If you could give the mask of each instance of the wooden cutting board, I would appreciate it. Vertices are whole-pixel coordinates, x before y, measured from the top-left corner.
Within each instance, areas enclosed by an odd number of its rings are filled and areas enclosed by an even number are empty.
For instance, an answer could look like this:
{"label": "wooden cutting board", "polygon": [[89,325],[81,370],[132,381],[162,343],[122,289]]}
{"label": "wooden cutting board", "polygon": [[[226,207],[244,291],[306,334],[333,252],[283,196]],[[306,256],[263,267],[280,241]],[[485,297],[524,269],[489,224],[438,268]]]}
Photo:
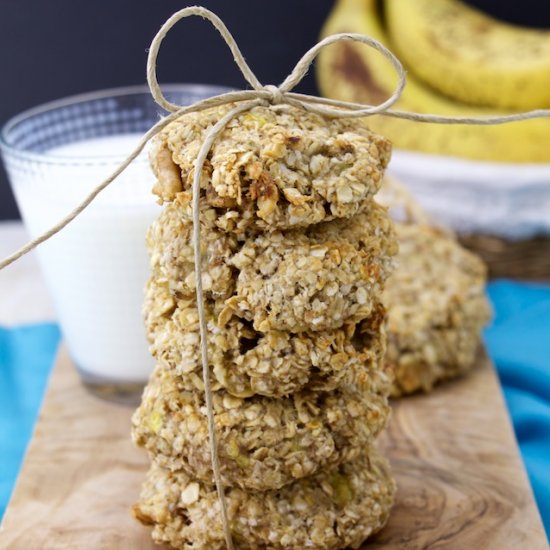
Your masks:
{"label": "wooden cutting board", "polygon": [[[388,525],[366,548],[405,549],[501,550],[512,549],[538,550],[548,548],[543,528],[522,463],[494,370],[485,357],[480,357],[478,367],[463,379],[441,386],[434,394],[409,398],[396,402],[390,427],[381,439],[381,445],[392,461],[398,484],[397,502]],[[38,424],[0,533],[0,548],[14,550],[60,549],[137,550],[159,548],[150,541],[149,530],[132,519],[129,510],[136,497],[147,466],[146,453],[133,448],[129,436],[131,409],[102,401],[88,394],[80,384],[66,352],[62,349],[53,373]]]}

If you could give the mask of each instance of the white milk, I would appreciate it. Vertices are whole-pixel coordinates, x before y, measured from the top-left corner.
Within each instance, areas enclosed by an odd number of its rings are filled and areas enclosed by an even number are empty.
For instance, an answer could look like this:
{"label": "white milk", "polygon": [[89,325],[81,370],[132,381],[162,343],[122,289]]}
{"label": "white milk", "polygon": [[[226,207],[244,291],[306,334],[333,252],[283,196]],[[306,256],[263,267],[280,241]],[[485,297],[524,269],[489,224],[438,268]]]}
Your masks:
{"label": "white milk", "polygon": [[[146,153],[142,155],[76,219],[57,235],[39,247],[38,254],[72,358],[85,378],[126,382],[145,381],[153,366],[146,341],[141,312],[143,289],[149,269],[145,245],[145,231],[160,212],[151,193],[154,178],[149,167]],[[48,151],[51,163],[37,163],[36,174],[11,174],[17,199],[27,226],[33,236],[48,228],[69,212],[93,187],[109,174],[132,149],[139,139],[139,135],[124,135],[77,142]]]}

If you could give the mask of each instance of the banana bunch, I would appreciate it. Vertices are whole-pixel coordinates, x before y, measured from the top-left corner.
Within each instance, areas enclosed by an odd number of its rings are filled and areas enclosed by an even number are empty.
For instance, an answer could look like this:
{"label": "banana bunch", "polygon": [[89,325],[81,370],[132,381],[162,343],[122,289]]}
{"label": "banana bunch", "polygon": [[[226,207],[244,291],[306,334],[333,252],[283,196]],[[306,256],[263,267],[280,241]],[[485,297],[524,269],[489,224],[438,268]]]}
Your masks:
{"label": "banana bunch", "polygon": [[[457,0],[384,0],[384,15],[379,0],[338,0],[322,31],[323,36],[340,32],[362,33],[375,38],[397,54],[408,70],[406,88],[395,108],[402,110],[445,115],[488,116],[535,108],[550,108],[550,32],[524,29],[499,22],[474,10]],[[482,160],[514,162],[550,162],[550,119],[531,120],[496,126],[441,125],[421,123],[380,116],[368,118],[369,127],[391,139],[397,148]],[[318,82],[322,93],[328,97],[376,105],[391,95],[397,82],[397,76],[389,61],[371,48],[355,42],[339,42],[321,51],[317,67]]]}

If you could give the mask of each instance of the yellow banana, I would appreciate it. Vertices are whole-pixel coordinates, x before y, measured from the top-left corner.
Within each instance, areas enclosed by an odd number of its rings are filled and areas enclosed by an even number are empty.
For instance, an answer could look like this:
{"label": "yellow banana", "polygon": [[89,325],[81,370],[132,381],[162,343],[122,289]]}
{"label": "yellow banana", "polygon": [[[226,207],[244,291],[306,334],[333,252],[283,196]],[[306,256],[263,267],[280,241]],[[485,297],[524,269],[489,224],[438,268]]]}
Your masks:
{"label": "yellow banana", "polygon": [[498,21],[457,0],[385,0],[384,4],[389,38],[396,53],[420,79],[449,97],[472,104],[490,106],[498,108],[527,109],[550,108],[550,31],[523,28]]}
{"label": "yellow banana", "polygon": [[[378,116],[365,119],[369,127],[387,137],[399,148],[484,160],[515,162],[550,162],[550,119],[532,120],[490,127],[427,124]],[[380,103],[392,93],[397,80],[395,73],[389,62],[373,49],[355,42],[339,42],[321,51],[317,67],[317,78],[322,93],[327,97],[372,104]],[[366,34],[380,41],[391,49],[386,33],[381,23],[376,0],[338,0],[322,31],[323,36],[339,32],[354,32]],[[423,84],[409,73],[405,92],[395,107],[402,110],[449,115],[487,116],[503,113],[490,109],[467,106],[444,97]]]}

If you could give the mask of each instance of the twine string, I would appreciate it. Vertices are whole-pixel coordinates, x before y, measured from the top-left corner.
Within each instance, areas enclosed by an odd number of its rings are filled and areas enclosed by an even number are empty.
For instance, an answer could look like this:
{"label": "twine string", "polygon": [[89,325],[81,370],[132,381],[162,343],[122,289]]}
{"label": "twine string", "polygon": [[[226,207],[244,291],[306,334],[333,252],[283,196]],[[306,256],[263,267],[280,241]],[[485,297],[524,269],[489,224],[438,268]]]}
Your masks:
{"label": "twine string", "polygon": [[[390,108],[400,99],[406,84],[406,72],[397,57],[377,40],[364,35],[352,33],[340,33],[326,37],[305,53],[285,80],[278,86],[262,85],[246,62],[235,40],[223,22],[212,12],[200,6],[193,6],[178,11],[165,22],[151,43],[147,64],[147,79],[152,96],[159,106],[171,113],[153,126],[142,138],[137,146],[112,174],[100,183],[69,213],[55,225],[0,262],[0,271],[59,232],[83,212],[104,189],[108,187],[131,163],[141,152],[149,140],[170,123],[185,114],[233,103],[238,104],[223,116],[214,126],[207,131],[195,162],[192,189],[192,209],[193,227],[192,242],[194,249],[197,306],[199,318],[201,361],[206,401],[209,442],[214,479],[222,513],[222,523],[227,549],[234,550],[220,468],[208,363],[207,328],[202,281],[202,272],[200,248],[200,183],[205,162],[214,142],[234,117],[255,107],[286,104],[327,117],[338,118],[356,118],[380,115],[420,122],[445,124],[493,125],[538,118],[550,118],[550,110],[542,109],[520,113],[482,117],[456,116],[447,116],[400,111]],[[235,62],[246,81],[253,89],[230,92],[211,97],[188,106],[181,106],[166,99],[157,80],[156,63],[161,44],[172,27],[181,20],[192,16],[199,16],[209,21],[220,34],[232,53]],[[376,50],[390,61],[398,76],[396,88],[386,100],[376,106],[319,97],[293,92],[294,87],[300,82],[319,53],[323,48],[340,41],[352,41],[362,43]]]}
{"label": "twine string", "polygon": [[200,183],[204,164],[215,140],[224,129],[229,121],[242,112],[247,111],[260,103],[259,100],[243,103],[228,112],[209,130],[201,146],[195,161],[192,188],[192,209],[193,229],[192,238],[194,254],[197,305],[199,317],[200,339],[200,347],[205,399],[206,403],[209,441],[214,478],[222,515],[222,522],[227,549],[233,550],[233,545],[224,490],[224,486],[220,471],[213,405],[213,400],[210,382],[210,378],[207,343],[207,326],[204,305],[204,300],[202,280],[200,222]]}

